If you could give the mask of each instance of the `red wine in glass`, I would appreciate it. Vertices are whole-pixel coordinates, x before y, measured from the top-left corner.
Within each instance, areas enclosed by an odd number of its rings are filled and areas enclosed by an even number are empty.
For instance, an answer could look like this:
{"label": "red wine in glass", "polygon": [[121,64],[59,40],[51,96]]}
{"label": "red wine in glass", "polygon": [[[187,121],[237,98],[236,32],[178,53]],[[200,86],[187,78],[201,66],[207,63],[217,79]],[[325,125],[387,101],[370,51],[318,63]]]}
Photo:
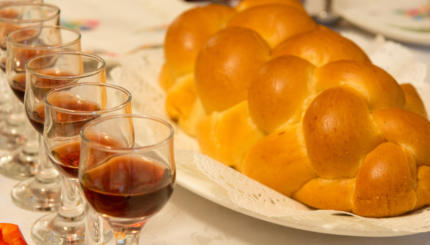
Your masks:
{"label": "red wine in glass", "polygon": [[[51,70],[45,70],[43,71],[39,71],[39,75],[31,75],[31,89],[35,97],[40,99],[41,101],[45,95],[51,90],[60,86],[69,84],[70,83],[74,82],[74,80],[66,79],[63,78],[66,77],[76,76],[76,74],[70,72]],[[40,75],[44,75],[52,77],[53,78],[41,77],[40,76]],[[56,79],[53,77],[62,77],[62,79]]]}
{"label": "red wine in glass", "polygon": [[76,141],[68,143],[55,147],[54,148],[49,155],[51,161],[57,169],[61,172],[67,177],[74,178],[78,178],[78,173],[80,153],[80,141]]}
{"label": "red wine in glass", "polygon": [[10,86],[12,90],[16,96],[22,103],[24,102],[25,88],[26,77],[25,74],[16,74],[13,78],[12,82],[11,82]]}
{"label": "red wine in glass", "polygon": [[[42,55],[48,51],[40,50],[23,49],[21,50],[16,50],[15,53],[14,62],[20,63],[20,67],[16,67],[17,69],[15,74],[10,82],[10,86],[17,98],[22,102],[24,102],[24,98],[26,85],[26,75],[24,71],[24,66],[26,62],[27,61],[33,57],[38,55]],[[43,72],[46,75],[57,75],[57,73],[50,74],[54,71],[49,71]],[[62,74],[58,73],[58,76]],[[47,62],[49,61],[44,61]]]}
{"label": "red wine in glass", "polygon": [[44,126],[44,111],[43,104],[39,103],[41,104],[36,105],[34,109],[31,113],[31,116],[27,110],[26,109],[27,116],[29,120],[32,125],[36,130],[39,134],[43,134]]}
{"label": "red wine in glass", "polygon": [[[0,67],[5,73],[5,69],[6,57],[5,58],[6,51],[6,43],[5,38],[6,40],[6,35],[11,31],[17,29],[18,27],[8,23],[2,23],[0,26],[0,31],[3,35],[1,39],[4,41],[0,44],[1,53],[2,51],[3,55],[0,60]],[[0,11],[0,17],[3,18],[8,19],[17,18],[19,14],[18,12],[12,9],[4,9]],[[1,7],[1,2],[0,5]]]}
{"label": "red wine in glass", "polygon": [[[97,117],[96,115],[85,115],[87,116],[69,115],[65,116],[64,114],[58,116],[57,120],[61,121],[54,126],[64,130],[79,130],[87,122]],[[40,105],[35,106],[34,111],[30,112],[26,110],[28,117],[33,127],[41,134],[43,134],[44,126],[44,109],[42,104],[38,104]],[[83,104],[82,102],[78,100],[75,102],[71,102],[67,100],[62,101],[57,102],[59,103],[65,103],[72,107],[77,107]],[[99,110],[99,105],[91,104],[86,107],[88,111]],[[88,108],[93,108],[92,110]]]}
{"label": "red wine in glass", "polygon": [[[80,156],[80,140],[76,140],[70,142],[61,144],[53,147],[49,155],[50,160],[56,168],[66,176],[72,178],[78,178],[78,172]],[[122,145],[121,143],[114,139],[105,135],[98,134],[89,136],[89,137],[97,140],[101,144],[107,146],[117,147]],[[92,160],[97,160],[107,158],[110,154],[106,152],[102,151],[97,151],[94,149],[92,149]]]}
{"label": "red wine in glass", "polygon": [[[50,103],[65,109],[85,111],[92,111],[101,110],[98,104],[71,96],[65,96],[63,97],[55,97],[50,100]],[[44,78],[40,78],[31,83],[31,90],[33,94],[33,97],[43,98],[51,89],[74,81],[68,81]],[[33,127],[41,134],[43,134],[45,113],[44,112],[44,105],[41,100],[31,108],[26,108],[27,117],[28,117]],[[92,115],[74,115],[58,114],[60,124],[70,124],[74,126],[69,126],[67,127],[75,128],[79,128],[88,121],[96,117]],[[66,76],[70,76],[73,74],[62,72],[45,72],[52,76],[57,75]]]}
{"label": "red wine in glass", "polygon": [[0,17],[3,18],[8,19],[17,18],[19,14],[16,10],[10,9],[4,9],[0,11]]}
{"label": "red wine in glass", "polygon": [[160,210],[169,199],[173,191],[173,184],[174,177],[169,169],[153,161],[146,160],[136,155],[121,155],[112,157],[96,167],[90,169],[83,174],[81,182],[82,187],[87,200],[97,212],[107,216],[125,218],[137,218],[150,216]]}

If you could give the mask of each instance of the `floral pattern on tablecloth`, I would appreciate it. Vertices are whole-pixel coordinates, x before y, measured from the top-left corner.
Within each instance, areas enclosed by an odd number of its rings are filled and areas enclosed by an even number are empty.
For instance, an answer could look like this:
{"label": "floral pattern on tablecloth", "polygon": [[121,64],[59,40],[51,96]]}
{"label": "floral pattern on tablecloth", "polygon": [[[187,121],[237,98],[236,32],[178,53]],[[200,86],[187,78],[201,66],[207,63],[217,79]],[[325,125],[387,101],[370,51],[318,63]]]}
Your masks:
{"label": "floral pattern on tablecloth", "polygon": [[426,5],[428,4],[414,8],[406,9],[395,9],[395,13],[399,15],[407,16],[417,21],[419,21],[425,18],[430,18],[430,5]]}
{"label": "floral pattern on tablecloth", "polygon": [[61,25],[69,28],[78,29],[81,31],[90,31],[96,28],[100,25],[100,21],[95,19],[74,19],[70,20],[63,20],[61,21]]}

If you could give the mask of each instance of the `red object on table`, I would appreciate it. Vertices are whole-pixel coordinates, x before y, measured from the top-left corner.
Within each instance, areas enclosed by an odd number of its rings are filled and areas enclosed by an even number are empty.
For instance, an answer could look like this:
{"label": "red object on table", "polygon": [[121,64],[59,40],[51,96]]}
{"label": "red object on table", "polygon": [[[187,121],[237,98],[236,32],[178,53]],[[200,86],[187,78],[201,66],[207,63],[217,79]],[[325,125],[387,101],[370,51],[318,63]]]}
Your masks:
{"label": "red object on table", "polygon": [[23,236],[17,225],[8,223],[0,223],[0,245],[27,245],[26,241],[25,241]]}

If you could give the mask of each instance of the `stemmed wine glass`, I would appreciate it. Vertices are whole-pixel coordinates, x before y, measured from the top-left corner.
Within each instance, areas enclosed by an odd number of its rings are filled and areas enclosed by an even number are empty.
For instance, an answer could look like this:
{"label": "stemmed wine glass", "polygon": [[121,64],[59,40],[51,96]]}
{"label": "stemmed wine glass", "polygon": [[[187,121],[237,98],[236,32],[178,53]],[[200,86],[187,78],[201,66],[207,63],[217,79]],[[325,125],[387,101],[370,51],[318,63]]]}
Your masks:
{"label": "stemmed wine glass", "polygon": [[[44,139],[50,162],[62,173],[62,202],[58,213],[45,215],[35,222],[32,228],[32,238],[38,244],[72,244],[83,243],[85,238],[85,206],[80,194],[77,178],[80,152],[80,129],[87,122],[103,115],[131,113],[131,94],[125,89],[116,85],[99,83],[78,83],[74,83],[50,91],[45,98],[45,109],[43,114],[45,118]],[[40,116],[39,110],[34,106],[28,105],[28,110]],[[114,146],[115,142],[111,142],[109,138],[104,138],[104,143]]]}
{"label": "stemmed wine glass", "polygon": [[[0,140],[2,143],[0,149],[1,170],[3,174],[9,177],[20,179],[32,176],[34,168],[30,168],[24,167],[17,170],[18,171],[7,169],[11,166],[15,164],[4,166],[2,165],[6,163],[20,161],[24,161],[28,163],[27,165],[34,165],[37,155],[35,151],[37,148],[31,140],[26,144],[26,131],[24,125],[25,120],[24,111],[21,106],[12,95],[6,104],[2,104],[2,111],[4,116],[3,121],[3,125],[0,131]],[[5,73],[6,65],[6,38],[9,33],[13,31],[27,26],[48,25],[57,25],[59,22],[60,9],[54,5],[34,3],[35,2],[42,2],[37,0],[29,1],[22,0],[20,1],[5,1],[0,3],[0,19],[0,67]],[[1,79],[6,81],[6,76],[2,74]],[[1,81],[5,86],[7,82]],[[17,168],[21,167],[18,163]],[[7,99],[8,96],[3,96]],[[17,155],[20,151],[22,153]]]}
{"label": "stemmed wine glass", "polygon": [[[9,90],[5,82],[0,82],[0,94],[3,96],[0,96],[0,115],[3,116],[0,120],[1,124],[3,121],[4,117],[8,111],[9,107],[10,109],[9,103],[10,97]],[[9,0],[0,0],[0,7],[3,6],[19,3],[41,3],[44,1],[42,0],[13,0],[15,1]],[[0,13],[0,18],[11,18],[16,17],[17,13],[13,11],[5,10],[3,9]],[[5,61],[4,58],[1,62],[1,66],[4,72],[0,72],[0,76],[1,78],[4,74],[5,65]],[[3,52],[3,50],[0,51],[1,52]]]}
{"label": "stemmed wine glass", "polygon": [[[81,48],[81,34],[76,30],[64,27],[54,26],[30,26],[10,33],[7,38],[7,76],[10,86],[18,98],[22,101],[24,97],[26,85],[26,80],[25,65],[27,61],[34,57],[42,56],[42,58],[35,59],[30,66],[30,70],[40,72],[39,76],[30,72],[30,78],[29,87],[33,86],[29,99],[34,99],[33,93],[37,93],[37,99],[42,99],[41,96],[52,87],[57,86],[65,81],[61,79],[56,80],[56,77],[63,75],[82,75],[82,57],[78,55],[67,56],[43,55],[63,50],[79,51]],[[49,163],[45,158],[42,150],[39,154],[39,162],[37,166],[35,178],[31,178],[18,183],[13,189],[11,193],[14,203],[21,207],[32,210],[52,210],[57,208],[59,204],[59,197],[60,191],[58,181],[58,173]],[[9,163],[11,175],[16,169],[29,167],[26,161],[21,161],[19,157],[16,161]],[[96,59],[99,66],[96,70],[104,79],[104,63],[101,59]],[[36,147],[36,152],[41,149],[37,142],[37,133],[33,132],[27,137],[33,140]],[[69,66],[63,67],[65,62]]]}
{"label": "stemmed wine glass", "polygon": [[[13,31],[17,30],[21,28],[30,26],[51,25],[58,25],[59,21],[60,9],[56,6],[49,4],[36,3],[26,0],[28,1],[15,1],[9,4],[0,4],[0,13],[4,13],[0,15],[0,63],[0,68],[5,72],[6,52],[6,39],[8,34]],[[37,2],[42,2],[40,1],[34,1]]]}
{"label": "stemmed wine glass", "polygon": [[175,167],[173,149],[173,138],[174,132],[172,126],[163,120],[150,116],[130,115],[116,115],[95,119],[84,126],[81,131],[81,148],[79,172],[79,180],[87,201],[110,225],[113,230],[118,245],[139,244],[139,234],[147,220],[164,206],[172,194],[175,180]]}

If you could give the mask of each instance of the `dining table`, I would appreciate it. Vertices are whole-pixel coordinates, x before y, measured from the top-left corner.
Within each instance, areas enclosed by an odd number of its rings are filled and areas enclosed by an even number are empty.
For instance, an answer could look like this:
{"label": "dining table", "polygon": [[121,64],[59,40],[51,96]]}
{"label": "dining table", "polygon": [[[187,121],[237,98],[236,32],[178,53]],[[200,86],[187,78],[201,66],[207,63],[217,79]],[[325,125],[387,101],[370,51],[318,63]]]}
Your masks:
{"label": "dining table", "polygon": [[[218,204],[194,192],[185,186],[177,183],[171,198],[164,208],[147,222],[142,232],[140,240],[141,244],[164,245],[261,245],[301,244],[336,245],[346,244],[357,245],[365,244],[386,245],[421,245],[430,244],[430,232],[400,236],[375,237],[329,234],[294,228],[262,220]],[[108,71],[115,68],[122,56],[144,49],[162,49],[162,43],[168,24],[178,15],[185,10],[199,3],[176,0],[127,0],[123,1],[113,0],[45,0],[45,2],[59,6],[61,10],[61,24],[67,26],[80,29],[82,34],[82,50],[99,54],[106,59]],[[19,225],[23,235],[28,244],[33,244],[30,233],[33,222],[46,213],[21,209],[14,204],[10,196],[11,189],[19,181],[0,175],[0,223],[13,223]],[[404,47],[414,54],[415,58],[428,68],[430,64],[430,46],[399,42]],[[353,33],[369,40],[374,39],[377,34],[359,28],[345,20],[341,20],[332,27],[337,31]],[[426,75],[425,81],[430,83],[430,76]],[[177,175],[179,180],[182,173],[178,170]]]}

